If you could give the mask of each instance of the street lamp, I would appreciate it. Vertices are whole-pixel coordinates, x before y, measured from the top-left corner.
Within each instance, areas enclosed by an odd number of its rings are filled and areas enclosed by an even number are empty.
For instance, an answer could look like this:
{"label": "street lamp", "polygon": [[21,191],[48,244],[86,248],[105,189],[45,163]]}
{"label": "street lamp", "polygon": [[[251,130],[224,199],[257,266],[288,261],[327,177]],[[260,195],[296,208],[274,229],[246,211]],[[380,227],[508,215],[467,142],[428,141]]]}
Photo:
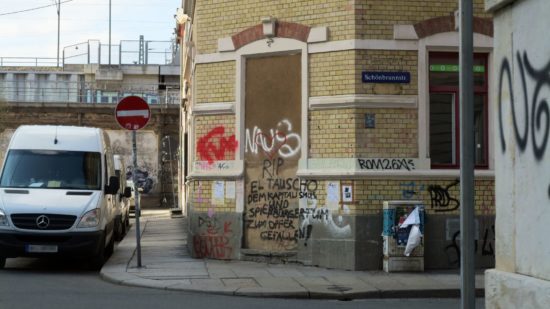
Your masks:
{"label": "street lamp", "polygon": [[59,67],[59,63],[60,57],[59,59],[60,53],[60,16],[61,0],[54,0],[57,10],[58,23],[57,24],[57,67]]}
{"label": "street lamp", "polygon": [[108,64],[111,65],[111,0],[109,0],[109,49]]}

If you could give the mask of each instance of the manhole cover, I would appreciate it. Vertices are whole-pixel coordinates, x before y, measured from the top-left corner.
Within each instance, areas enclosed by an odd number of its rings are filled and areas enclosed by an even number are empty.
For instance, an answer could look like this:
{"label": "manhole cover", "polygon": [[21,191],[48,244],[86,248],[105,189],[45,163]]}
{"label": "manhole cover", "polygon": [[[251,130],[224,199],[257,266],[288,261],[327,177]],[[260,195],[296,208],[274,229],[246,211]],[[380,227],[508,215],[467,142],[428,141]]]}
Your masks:
{"label": "manhole cover", "polygon": [[352,290],[352,288],[350,287],[341,286],[337,285],[333,285],[326,288],[329,290],[340,292],[344,292]]}

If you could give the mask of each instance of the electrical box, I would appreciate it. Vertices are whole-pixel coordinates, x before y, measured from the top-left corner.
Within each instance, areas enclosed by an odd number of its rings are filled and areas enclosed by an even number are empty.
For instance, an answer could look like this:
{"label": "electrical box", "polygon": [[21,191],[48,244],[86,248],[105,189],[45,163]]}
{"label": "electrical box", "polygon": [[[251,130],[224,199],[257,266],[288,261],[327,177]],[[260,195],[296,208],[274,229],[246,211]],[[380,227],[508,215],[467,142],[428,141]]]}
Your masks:
{"label": "electrical box", "polygon": [[423,241],[413,250],[409,256],[405,256],[405,250],[412,225],[405,228],[398,228],[413,211],[417,206],[419,210],[419,229],[424,237],[424,219],[425,211],[422,201],[410,201],[383,201],[383,229],[382,233],[383,241],[383,269],[387,272],[410,271],[424,271],[424,243]]}

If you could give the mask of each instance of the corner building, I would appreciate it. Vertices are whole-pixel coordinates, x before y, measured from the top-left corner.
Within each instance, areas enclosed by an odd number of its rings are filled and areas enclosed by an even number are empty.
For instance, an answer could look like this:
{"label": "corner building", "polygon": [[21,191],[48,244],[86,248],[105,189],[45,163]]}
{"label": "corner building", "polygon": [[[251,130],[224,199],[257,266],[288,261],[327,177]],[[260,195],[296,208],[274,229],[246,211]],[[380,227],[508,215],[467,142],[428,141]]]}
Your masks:
{"label": "corner building", "polygon": [[[278,1],[238,1],[184,1],[178,20],[178,33],[182,51],[182,74],[183,88],[181,143],[186,146],[181,159],[182,175],[181,196],[189,221],[189,247],[192,255],[201,258],[280,261],[351,270],[381,269],[383,262],[383,201],[417,201],[425,206],[423,267],[432,269],[457,268],[460,260],[459,201],[459,164],[460,160],[458,64],[459,37],[456,0],[430,1],[381,0],[353,1],[346,0]],[[492,17],[484,12],[483,0],[475,0],[475,121],[476,149],[475,191],[477,267],[494,267],[494,234],[493,107],[489,98],[492,77],[490,73],[493,44]]]}

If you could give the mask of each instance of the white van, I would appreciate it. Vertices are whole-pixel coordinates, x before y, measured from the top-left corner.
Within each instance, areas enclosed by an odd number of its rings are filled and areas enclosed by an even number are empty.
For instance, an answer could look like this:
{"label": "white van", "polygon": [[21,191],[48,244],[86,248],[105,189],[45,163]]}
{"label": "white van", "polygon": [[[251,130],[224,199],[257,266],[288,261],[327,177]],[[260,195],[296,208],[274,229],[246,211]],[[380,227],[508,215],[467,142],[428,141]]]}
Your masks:
{"label": "white van", "polygon": [[11,139],[0,175],[0,268],[4,268],[6,259],[23,256],[44,257],[58,255],[89,259],[91,267],[98,270],[114,248],[115,201],[119,190],[119,180],[115,175],[113,157],[108,136],[102,129],[66,126],[21,126],[16,130]]}
{"label": "white van", "polygon": [[118,196],[116,203],[115,231],[115,238],[118,240],[122,240],[126,233],[130,225],[130,208],[131,188],[127,186],[126,173],[126,169],[125,165],[124,160],[120,155],[115,154],[114,157],[115,175],[119,178],[121,191],[122,191]]}

